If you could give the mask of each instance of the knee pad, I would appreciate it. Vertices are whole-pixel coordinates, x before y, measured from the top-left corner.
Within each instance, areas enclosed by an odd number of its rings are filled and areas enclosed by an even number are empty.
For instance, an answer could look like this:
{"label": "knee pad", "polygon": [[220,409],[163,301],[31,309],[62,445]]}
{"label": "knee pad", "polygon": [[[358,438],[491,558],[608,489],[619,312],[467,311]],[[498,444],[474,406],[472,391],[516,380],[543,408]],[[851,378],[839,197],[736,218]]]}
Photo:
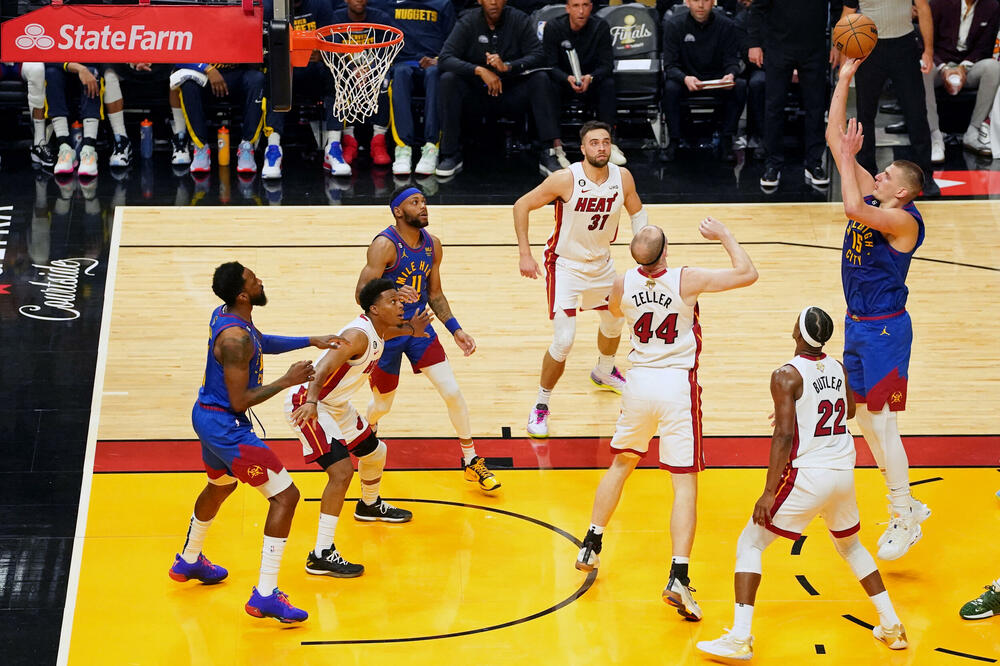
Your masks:
{"label": "knee pad", "polygon": [[611,339],[620,337],[623,326],[625,321],[624,317],[616,317],[606,310],[599,310],[600,322],[599,330],[602,336]]}
{"label": "knee pad", "polygon": [[374,433],[369,432],[368,436],[357,445],[351,452],[354,455],[359,458],[367,456],[377,450],[381,444],[383,452],[383,459],[386,451],[384,443],[380,441]]}
{"label": "knee pad", "polygon": [[858,580],[861,580],[877,570],[877,566],[871,555],[860,542],[856,534],[847,537],[838,539],[832,537],[837,551],[850,567]]}
{"label": "knee pad", "polygon": [[21,72],[22,79],[27,83],[28,99],[29,108],[33,109],[38,108],[44,108],[45,104],[45,72],[44,63],[30,62],[22,63]]}
{"label": "knee pad", "polygon": [[568,356],[574,341],[576,329],[576,318],[567,316],[565,312],[557,311],[553,320],[554,337],[548,351],[551,357],[558,362],[564,362]]}
{"label": "knee pad", "polygon": [[737,545],[735,572],[762,574],[762,552],[774,540],[775,536],[750,520],[740,535]]}
{"label": "knee pad", "polygon": [[104,93],[103,100],[106,105],[121,100],[122,96],[120,84],[120,80],[116,72],[113,69],[109,68],[104,71]]}
{"label": "knee pad", "polygon": [[[362,464],[367,468],[374,464],[379,466],[379,470],[383,466],[387,456],[387,445],[373,434],[355,449],[355,454],[359,459],[359,473],[362,471],[360,465]],[[359,453],[363,446],[367,450],[367,453]],[[369,444],[370,439],[374,441],[374,444]]]}

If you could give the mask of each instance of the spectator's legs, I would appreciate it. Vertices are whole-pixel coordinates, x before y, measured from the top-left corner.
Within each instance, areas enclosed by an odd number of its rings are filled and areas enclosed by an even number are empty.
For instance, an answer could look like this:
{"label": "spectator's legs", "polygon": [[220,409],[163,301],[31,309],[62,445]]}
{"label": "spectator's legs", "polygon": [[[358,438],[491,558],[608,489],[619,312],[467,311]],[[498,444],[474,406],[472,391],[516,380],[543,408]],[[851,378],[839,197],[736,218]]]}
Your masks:
{"label": "spectator's legs", "polygon": [[825,134],[824,112],[827,106],[826,86],[827,76],[827,56],[822,49],[817,49],[815,53],[808,54],[798,62],[798,71],[800,86],[805,113],[804,126],[805,164],[810,167],[820,164],[826,147]]}
{"label": "spectator's legs", "polygon": [[966,86],[978,88],[975,106],[970,121],[970,127],[977,127],[985,121],[989,113],[1000,84],[1000,61],[992,59],[984,59],[973,64],[967,75]]}
{"label": "spectator's legs", "polygon": [[33,146],[45,143],[45,63],[26,62],[21,64],[21,77],[27,83],[28,103],[32,118],[33,130]]}
{"label": "spectator's legs", "polygon": [[765,84],[765,101],[764,142],[766,153],[765,168],[773,168],[780,172],[784,163],[784,154],[785,106],[789,83],[794,67],[794,61],[781,51],[771,48],[766,55]]}
{"label": "spectator's legs", "polygon": [[[927,117],[923,80],[918,64],[921,54],[917,44],[912,35],[901,39],[897,53],[889,60],[890,74],[895,86],[899,102],[903,110],[908,129],[913,159],[925,173],[925,182],[933,182],[931,157],[930,134]],[[866,125],[866,133],[874,134],[874,124]]]}
{"label": "spectator's legs", "polygon": [[263,128],[263,102],[266,79],[264,73],[255,68],[245,67],[221,72],[226,81],[230,94],[234,101],[242,100],[244,108],[244,116],[241,131],[241,140],[255,145]]}
{"label": "spectator's legs", "polygon": [[441,136],[440,151],[442,158],[450,158],[459,157],[461,150],[461,130],[462,112],[464,100],[472,93],[472,82],[453,72],[443,72],[440,78],[440,93],[438,103],[441,121]]}
{"label": "spectator's legs", "polygon": [[927,110],[927,118],[930,132],[933,134],[939,131],[939,119],[936,101],[936,86],[940,85],[941,79],[940,73],[935,67],[929,72],[922,75],[924,85],[925,103]]}
{"label": "spectator's legs", "polygon": [[57,143],[69,145],[70,141],[67,116],[68,112],[66,98],[67,75],[63,68],[61,63],[46,63],[45,68],[45,77],[46,85],[45,90],[49,113]]}
{"label": "spectator's legs", "polygon": [[614,127],[616,120],[616,95],[614,79],[609,76],[592,85],[588,90],[592,99],[596,94],[597,119]]}
{"label": "spectator's legs", "polygon": [[203,88],[190,79],[180,85],[180,93],[179,97],[185,125],[190,131],[192,141],[198,150],[210,145],[205,116],[203,94],[211,94],[208,84]]}
{"label": "spectator's legs", "polygon": [[[98,169],[97,163],[96,144],[102,100],[100,90],[92,97],[82,85],[80,95],[80,116],[83,126],[83,140],[79,155],[80,163],[78,175],[86,177],[92,177],[97,175]],[[97,80],[101,85],[101,75],[96,66],[88,65],[87,69]]]}
{"label": "spectator's legs", "polygon": [[747,105],[748,135],[760,141],[763,139],[766,102],[766,75],[764,71],[759,69],[753,69],[748,79],[748,90]]}
{"label": "spectator's legs", "polygon": [[[885,82],[889,75],[886,61],[900,54],[894,53],[891,43],[894,39],[884,39],[878,41],[870,54],[858,68],[855,77],[856,99],[856,116],[864,131],[864,139],[862,147],[857,156],[858,163],[872,174],[878,173],[875,158],[875,140],[874,123],[878,109],[879,99]],[[923,122],[926,126],[926,115]],[[911,39],[908,37],[896,39]]]}
{"label": "spectator's legs", "polygon": [[[401,63],[394,66],[392,70],[392,83],[390,89],[393,133],[395,141],[398,146],[413,146],[416,142],[413,117],[412,102],[414,83],[413,78],[418,75],[419,67],[409,63]],[[428,99],[428,109],[431,103]]]}
{"label": "spectator's legs", "polygon": [[667,79],[664,86],[664,94],[661,102],[667,125],[671,146],[676,146],[681,139],[681,101],[689,95],[687,89],[683,82]]}
{"label": "spectator's legs", "polygon": [[441,125],[438,102],[440,77],[441,73],[436,65],[423,70],[425,98],[425,114],[424,137],[425,143],[436,144],[440,138]]}
{"label": "spectator's legs", "polygon": [[747,80],[736,77],[733,88],[720,90],[723,107],[722,119],[723,119],[722,131],[723,147],[727,149],[731,148],[732,140],[737,133],[739,121],[746,103],[747,95]]}
{"label": "spectator's legs", "polygon": [[536,72],[528,76],[527,82],[518,87],[524,88],[530,99],[530,104],[540,140],[543,146],[549,146],[555,141],[559,141],[558,112],[555,94],[550,85],[548,75],[544,72]]}

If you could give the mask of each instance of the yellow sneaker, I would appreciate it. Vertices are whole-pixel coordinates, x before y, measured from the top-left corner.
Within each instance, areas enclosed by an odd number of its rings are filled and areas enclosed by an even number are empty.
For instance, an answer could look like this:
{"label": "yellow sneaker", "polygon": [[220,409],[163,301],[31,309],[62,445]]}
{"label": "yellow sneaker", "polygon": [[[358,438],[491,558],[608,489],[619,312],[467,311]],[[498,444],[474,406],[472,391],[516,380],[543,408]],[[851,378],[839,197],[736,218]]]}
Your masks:
{"label": "yellow sneaker", "polygon": [[904,628],[902,624],[898,624],[888,628],[877,625],[873,628],[873,634],[876,639],[886,644],[890,649],[897,650],[905,649],[908,645],[907,639]]}
{"label": "yellow sneaker", "polygon": [[469,465],[464,465],[464,475],[466,480],[472,482],[477,482],[481,490],[488,492],[493,492],[501,487],[500,483],[492,472],[487,468],[485,459],[480,456],[476,456]]}

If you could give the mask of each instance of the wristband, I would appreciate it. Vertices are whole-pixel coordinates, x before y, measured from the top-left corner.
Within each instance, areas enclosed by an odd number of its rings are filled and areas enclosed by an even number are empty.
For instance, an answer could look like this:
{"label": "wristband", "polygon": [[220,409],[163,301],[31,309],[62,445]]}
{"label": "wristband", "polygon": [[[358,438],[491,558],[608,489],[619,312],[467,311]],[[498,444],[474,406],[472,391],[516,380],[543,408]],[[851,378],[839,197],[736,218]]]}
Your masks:
{"label": "wristband", "polygon": [[451,317],[445,324],[446,329],[454,335],[456,332],[462,328],[455,317]]}
{"label": "wristband", "polygon": [[318,402],[315,400],[310,401],[308,400],[303,403],[305,404],[312,404],[316,405],[317,403]]}

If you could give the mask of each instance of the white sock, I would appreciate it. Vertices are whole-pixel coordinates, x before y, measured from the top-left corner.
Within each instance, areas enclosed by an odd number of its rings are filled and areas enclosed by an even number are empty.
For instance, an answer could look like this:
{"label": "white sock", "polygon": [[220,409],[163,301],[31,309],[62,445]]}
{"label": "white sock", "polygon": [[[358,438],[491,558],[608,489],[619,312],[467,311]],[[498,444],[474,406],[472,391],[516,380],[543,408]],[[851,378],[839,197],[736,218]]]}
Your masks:
{"label": "white sock", "polygon": [[46,122],[44,118],[38,119],[33,118],[32,122],[33,126],[33,144],[38,145],[44,143],[46,139],[45,132]]}
{"label": "white sock", "polygon": [[51,119],[53,130],[57,138],[66,139],[63,143],[68,143],[69,131],[67,118],[63,116],[64,117],[55,117]]}
{"label": "white sock", "polygon": [[96,118],[85,118],[83,121],[83,134],[84,138],[96,139],[98,134],[99,120]]}
{"label": "white sock", "polygon": [[690,557],[673,556],[671,562],[679,564],[690,564]]}
{"label": "white sock", "polygon": [[470,442],[468,445],[460,443],[464,462],[467,465],[471,464],[472,460],[477,456],[475,447],[474,442]]}
{"label": "white sock", "polygon": [[596,525],[595,524],[591,524],[588,530],[596,535],[602,535],[604,531],[605,527]]}
{"label": "white sock", "polygon": [[745,604],[735,603],[733,627],[729,633],[737,638],[743,639],[747,638],[751,635],[754,606],[749,604]]}
{"label": "white sock", "polygon": [[187,130],[185,118],[182,108],[177,108],[171,107],[173,121],[172,124],[173,133],[176,135],[186,136]]}
{"label": "white sock", "polygon": [[343,134],[347,136],[354,137],[354,128],[355,127],[352,126],[344,128],[343,133]]}
{"label": "white sock", "polygon": [[326,143],[328,144],[336,142],[340,142],[342,134],[341,130],[328,130],[325,132],[326,138]]}
{"label": "white sock", "polygon": [[192,515],[189,526],[189,528],[181,554],[182,559],[189,564],[195,563],[202,549],[207,532],[213,520],[201,521]]}
{"label": "white sock", "polygon": [[313,553],[318,557],[322,556],[323,551],[329,549],[335,543],[335,532],[338,519],[338,516],[321,513],[319,519],[319,523],[315,548]]}
{"label": "white sock", "polygon": [[600,354],[597,363],[597,369],[604,374],[611,374],[614,368],[615,355],[606,355]]}
{"label": "white sock", "polygon": [[384,126],[377,125],[373,125],[373,135],[382,135],[386,133],[388,128]]}
{"label": "white sock", "polygon": [[116,136],[126,136],[123,111],[117,111],[119,112],[108,113],[107,117],[111,126],[113,134]]}
{"label": "white sock", "polygon": [[538,392],[536,403],[548,407],[552,392],[553,389],[546,389],[540,386]]}
{"label": "white sock", "polygon": [[268,145],[280,145],[280,141],[281,137],[278,132],[272,132],[268,138]]}
{"label": "white sock", "polygon": [[887,591],[883,592],[870,597],[878,613],[881,625],[884,627],[889,628],[901,623],[892,604]]}
{"label": "white sock", "polygon": [[277,585],[277,581],[281,560],[287,539],[271,537],[264,535],[259,580],[257,586],[257,591],[262,596],[270,596]]}

